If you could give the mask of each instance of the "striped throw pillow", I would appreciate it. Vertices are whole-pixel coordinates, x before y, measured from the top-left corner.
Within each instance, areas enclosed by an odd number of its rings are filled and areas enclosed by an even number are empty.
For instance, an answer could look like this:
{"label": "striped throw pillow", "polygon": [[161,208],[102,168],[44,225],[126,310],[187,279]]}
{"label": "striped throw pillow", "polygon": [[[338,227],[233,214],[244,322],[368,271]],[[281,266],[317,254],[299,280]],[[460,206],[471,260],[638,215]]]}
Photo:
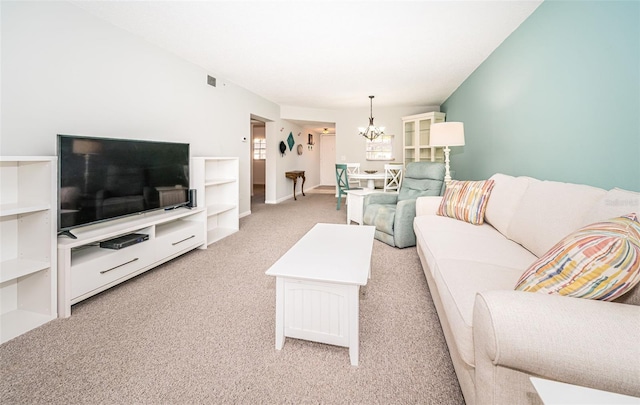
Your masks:
{"label": "striped throw pillow", "polygon": [[522,275],[516,285],[515,290],[535,292],[609,301],[614,300],[633,288],[640,280],[640,224],[635,213],[586,226],[567,236],[531,265]]}
{"label": "striped throw pillow", "polygon": [[451,181],[447,186],[441,203],[437,212],[437,215],[449,217],[468,222],[472,224],[479,225],[483,224],[487,204],[491,191],[494,186],[494,180],[485,180],[483,181]]}

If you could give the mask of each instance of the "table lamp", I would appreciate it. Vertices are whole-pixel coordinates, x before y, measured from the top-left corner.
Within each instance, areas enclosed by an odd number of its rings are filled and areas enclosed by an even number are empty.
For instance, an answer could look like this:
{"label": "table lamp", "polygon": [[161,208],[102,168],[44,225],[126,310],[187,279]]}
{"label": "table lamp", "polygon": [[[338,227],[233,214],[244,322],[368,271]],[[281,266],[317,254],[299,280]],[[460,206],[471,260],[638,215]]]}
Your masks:
{"label": "table lamp", "polygon": [[436,123],[431,125],[430,132],[430,141],[429,146],[434,147],[444,147],[445,161],[445,183],[448,185],[451,180],[450,169],[450,160],[449,156],[450,152],[450,146],[465,146],[464,133],[464,127],[462,122],[443,122],[441,123]]}

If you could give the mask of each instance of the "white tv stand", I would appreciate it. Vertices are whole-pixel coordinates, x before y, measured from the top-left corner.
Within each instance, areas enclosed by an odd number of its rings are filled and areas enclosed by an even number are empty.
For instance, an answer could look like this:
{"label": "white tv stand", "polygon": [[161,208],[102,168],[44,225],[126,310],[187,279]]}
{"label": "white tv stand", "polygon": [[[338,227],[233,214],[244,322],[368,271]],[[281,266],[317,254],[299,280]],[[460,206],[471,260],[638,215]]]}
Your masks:
{"label": "white tv stand", "polygon": [[[58,317],[67,317],[71,316],[71,305],[81,301],[195,248],[206,248],[206,210],[200,207],[191,209],[184,207],[168,211],[160,210],[110,221],[105,223],[78,228],[71,231],[78,239],[72,239],[66,236],[58,236]],[[140,233],[149,235],[149,240],[118,250],[99,248],[99,242],[131,233]]]}

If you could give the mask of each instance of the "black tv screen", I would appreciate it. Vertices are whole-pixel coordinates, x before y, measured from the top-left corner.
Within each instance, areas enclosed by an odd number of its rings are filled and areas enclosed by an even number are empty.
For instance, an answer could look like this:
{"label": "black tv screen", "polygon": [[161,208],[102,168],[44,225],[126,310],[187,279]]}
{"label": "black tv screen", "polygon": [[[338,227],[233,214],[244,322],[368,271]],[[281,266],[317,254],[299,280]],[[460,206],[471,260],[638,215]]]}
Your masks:
{"label": "black tv screen", "polygon": [[189,144],[63,135],[58,135],[58,231],[66,231],[77,227],[157,209],[177,207],[188,203],[189,176]]}

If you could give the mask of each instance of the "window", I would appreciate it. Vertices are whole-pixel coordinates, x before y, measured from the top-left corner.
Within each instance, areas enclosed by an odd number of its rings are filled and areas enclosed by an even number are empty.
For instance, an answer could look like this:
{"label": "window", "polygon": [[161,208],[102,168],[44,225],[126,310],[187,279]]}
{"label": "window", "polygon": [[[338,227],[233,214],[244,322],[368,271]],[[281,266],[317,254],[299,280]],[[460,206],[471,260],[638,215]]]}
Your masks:
{"label": "window", "polygon": [[262,138],[263,139],[254,139],[253,147],[254,151],[253,152],[253,156],[254,160],[265,160],[266,158],[266,139]]}
{"label": "window", "polygon": [[366,139],[366,160],[394,160],[393,153],[393,147],[394,135],[382,135],[372,141]]}

